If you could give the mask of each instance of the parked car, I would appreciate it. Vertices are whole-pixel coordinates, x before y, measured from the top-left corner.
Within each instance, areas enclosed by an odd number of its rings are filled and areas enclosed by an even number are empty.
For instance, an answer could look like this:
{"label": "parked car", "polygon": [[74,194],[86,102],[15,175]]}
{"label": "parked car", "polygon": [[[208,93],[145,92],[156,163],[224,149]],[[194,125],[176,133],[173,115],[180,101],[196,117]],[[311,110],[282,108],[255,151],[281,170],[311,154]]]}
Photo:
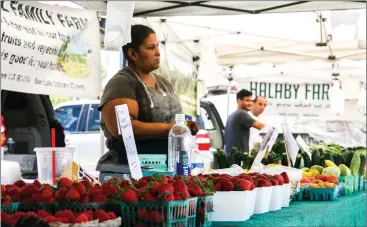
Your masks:
{"label": "parked car", "polygon": [[[76,147],[76,155],[74,155],[74,160],[79,163],[85,170],[95,176],[97,176],[97,172],[95,171],[96,165],[101,155],[108,150],[104,144],[102,153],[101,138],[106,139],[101,137],[100,124],[100,113],[98,110],[99,100],[72,100],[74,101],[63,102],[55,106],[56,117],[63,126],[65,130],[66,142],[66,146]],[[200,110],[200,116],[197,120],[199,121],[200,128],[208,131],[211,141],[211,147],[218,148],[222,147],[224,129],[223,124],[216,109],[212,103],[202,100]]]}

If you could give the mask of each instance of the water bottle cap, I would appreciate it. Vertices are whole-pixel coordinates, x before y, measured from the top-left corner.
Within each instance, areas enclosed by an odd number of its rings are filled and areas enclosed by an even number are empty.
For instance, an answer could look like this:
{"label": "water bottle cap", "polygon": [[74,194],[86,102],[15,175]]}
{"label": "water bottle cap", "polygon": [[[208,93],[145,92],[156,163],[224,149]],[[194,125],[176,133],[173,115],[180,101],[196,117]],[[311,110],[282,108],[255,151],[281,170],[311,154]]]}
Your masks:
{"label": "water bottle cap", "polygon": [[185,121],[185,114],[176,114],[175,117],[175,121],[177,122],[181,122]]}

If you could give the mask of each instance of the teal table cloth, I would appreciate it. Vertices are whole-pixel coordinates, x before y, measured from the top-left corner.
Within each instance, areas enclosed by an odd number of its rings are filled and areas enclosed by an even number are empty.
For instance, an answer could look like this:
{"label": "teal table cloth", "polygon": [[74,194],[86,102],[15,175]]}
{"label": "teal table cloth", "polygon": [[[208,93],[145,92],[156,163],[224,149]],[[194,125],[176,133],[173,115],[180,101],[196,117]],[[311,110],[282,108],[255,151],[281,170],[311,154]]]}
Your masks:
{"label": "teal table cloth", "polygon": [[212,227],[261,227],[280,227],[284,226],[293,227],[326,227],[330,226],[337,227],[347,227],[360,226],[366,227],[366,192],[338,197],[335,201],[292,201],[289,207],[280,210],[257,215],[253,215],[250,219],[244,222],[212,222]]}

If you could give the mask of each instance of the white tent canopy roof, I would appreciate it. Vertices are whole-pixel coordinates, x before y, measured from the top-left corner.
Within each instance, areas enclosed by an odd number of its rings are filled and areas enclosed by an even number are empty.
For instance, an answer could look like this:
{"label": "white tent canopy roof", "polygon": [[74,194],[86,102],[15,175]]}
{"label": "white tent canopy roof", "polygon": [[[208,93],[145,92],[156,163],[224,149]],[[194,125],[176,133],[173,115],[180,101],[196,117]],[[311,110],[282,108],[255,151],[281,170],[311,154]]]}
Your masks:
{"label": "white tent canopy roof", "polygon": [[[219,15],[253,14],[268,13],[280,13],[297,12],[314,11],[333,10],[356,9],[366,8],[366,1],[135,1],[135,6],[134,17],[150,17],[173,16],[186,16]],[[107,1],[71,1],[74,3],[88,9],[93,9],[99,11],[101,15],[106,15]]]}

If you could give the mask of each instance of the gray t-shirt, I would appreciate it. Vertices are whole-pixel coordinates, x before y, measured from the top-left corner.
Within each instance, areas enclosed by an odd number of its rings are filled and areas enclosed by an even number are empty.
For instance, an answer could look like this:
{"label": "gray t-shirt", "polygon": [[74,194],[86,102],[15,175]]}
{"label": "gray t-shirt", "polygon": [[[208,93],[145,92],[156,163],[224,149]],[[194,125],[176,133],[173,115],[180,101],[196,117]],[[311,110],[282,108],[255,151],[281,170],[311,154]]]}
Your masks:
{"label": "gray t-shirt", "polygon": [[[147,87],[147,91],[143,84],[131,69],[127,67],[121,70],[113,77],[109,81],[105,87],[100,103],[99,110],[108,102],[117,98],[125,98],[135,100],[137,101],[139,107],[138,120],[142,122],[147,122],[151,123],[155,122],[160,123],[175,123],[175,114],[182,113],[182,108],[178,98],[175,94],[171,85],[166,79],[159,75],[155,75],[155,79],[159,86],[152,88]],[[116,150],[116,144],[124,150],[124,146],[122,144],[122,138],[112,136],[106,128],[105,121],[102,115],[100,124],[106,138],[107,138],[106,145],[111,150]],[[105,154],[110,157],[102,157],[100,162],[105,162],[105,159],[116,159],[116,154]],[[147,141],[135,141],[139,150],[139,142],[147,144]],[[145,153],[145,151],[141,151],[142,149],[137,151],[140,153]],[[165,97],[162,93],[161,88],[165,94]],[[118,150],[119,153],[124,151]],[[153,104],[153,108],[151,108],[151,104]]]}
{"label": "gray t-shirt", "polygon": [[226,148],[225,151],[228,156],[231,151],[232,147],[236,147],[242,152],[249,152],[249,143],[250,129],[255,121],[245,110],[236,110],[235,112],[228,116],[225,131],[224,139],[224,143]]}

